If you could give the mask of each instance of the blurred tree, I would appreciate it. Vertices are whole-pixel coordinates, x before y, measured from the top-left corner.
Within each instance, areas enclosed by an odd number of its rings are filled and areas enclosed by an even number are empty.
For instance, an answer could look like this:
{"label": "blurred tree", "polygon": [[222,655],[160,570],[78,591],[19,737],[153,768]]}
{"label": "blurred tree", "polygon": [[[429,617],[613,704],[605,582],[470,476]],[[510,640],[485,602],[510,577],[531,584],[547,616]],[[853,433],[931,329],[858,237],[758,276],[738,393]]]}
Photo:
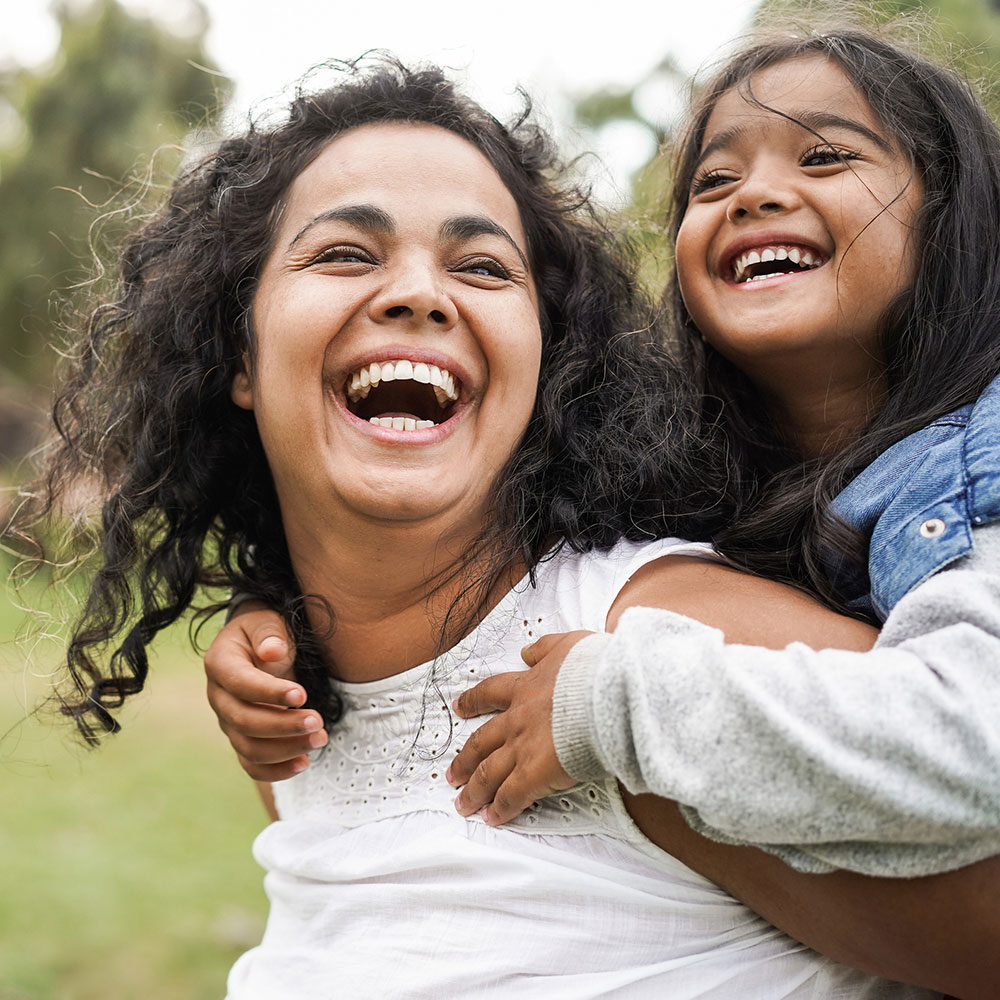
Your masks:
{"label": "blurred tree", "polygon": [[193,126],[211,121],[229,91],[228,83],[207,67],[203,44],[208,18],[198,0],[190,1],[190,28],[186,35],[173,34],[152,20],[132,15],[114,0],[97,0],[85,8],[65,2],[53,10],[62,32],[58,53],[49,65],[39,68],[7,67],[0,72],[0,386],[8,398],[49,382],[55,353],[58,295],[97,272],[95,251],[114,238],[115,220],[141,201],[155,179],[175,169],[181,156],[178,144]]}

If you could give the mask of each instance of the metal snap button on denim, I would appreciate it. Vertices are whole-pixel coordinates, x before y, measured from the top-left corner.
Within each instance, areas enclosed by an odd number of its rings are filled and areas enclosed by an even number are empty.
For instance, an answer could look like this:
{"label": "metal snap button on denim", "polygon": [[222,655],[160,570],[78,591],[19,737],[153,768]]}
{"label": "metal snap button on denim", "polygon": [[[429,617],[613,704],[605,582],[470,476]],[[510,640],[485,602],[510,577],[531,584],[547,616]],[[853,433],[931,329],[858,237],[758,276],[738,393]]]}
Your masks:
{"label": "metal snap button on denim", "polygon": [[927,520],[920,525],[919,531],[922,537],[931,539],[939,537],[945,532],[946,528],[945,522],[939,518],[932,518]]}

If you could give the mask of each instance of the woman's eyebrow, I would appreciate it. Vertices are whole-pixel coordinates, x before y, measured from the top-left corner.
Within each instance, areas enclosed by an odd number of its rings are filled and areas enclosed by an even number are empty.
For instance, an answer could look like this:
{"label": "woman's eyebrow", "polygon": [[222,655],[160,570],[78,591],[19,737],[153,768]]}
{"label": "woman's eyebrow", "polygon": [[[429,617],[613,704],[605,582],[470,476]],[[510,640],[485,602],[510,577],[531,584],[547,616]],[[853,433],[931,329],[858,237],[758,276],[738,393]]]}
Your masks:
{"label": "woman's eyebrow", "polygon": [[395,231],[395,219],[383,210],[371,204],[362,204],[339,207],[321,213],[310,220],[295,236],[289,244],[289,250],[311,229],[317,225],[330,221],[346,222],[364,231],[376,233],[391,233]]}
{"label": "woman's eyebrow", "polygon": [[442,237],[460,240],[473,238],[480,235],[494,235],[506,241],[516,252],[526,272],[530,272],[530,268],[526,257],[510,233],[499,224],[485,216],[471,215],[454,217],[445,221],[440,227],[439,232]]}

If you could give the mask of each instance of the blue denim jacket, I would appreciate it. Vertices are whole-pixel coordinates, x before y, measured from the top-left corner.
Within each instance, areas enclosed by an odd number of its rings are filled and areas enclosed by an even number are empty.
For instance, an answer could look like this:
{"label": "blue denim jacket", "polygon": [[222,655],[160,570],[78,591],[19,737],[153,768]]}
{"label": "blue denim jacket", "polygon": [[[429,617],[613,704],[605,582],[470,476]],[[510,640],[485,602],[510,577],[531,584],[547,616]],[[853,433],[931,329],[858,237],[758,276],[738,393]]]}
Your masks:
{"label": "blue denim jacket", "polygon": [[832,559],[828,568],[832,581],[853,607],[884,619],[895,604],[911,589],[973,548],[972,528],[1000,519],[1000,376],[991,383],[976,402],[957,409],[892,446],[858,476],[836,498],[832,507],[838,516],[871,537],[868,575],[840,560]]}

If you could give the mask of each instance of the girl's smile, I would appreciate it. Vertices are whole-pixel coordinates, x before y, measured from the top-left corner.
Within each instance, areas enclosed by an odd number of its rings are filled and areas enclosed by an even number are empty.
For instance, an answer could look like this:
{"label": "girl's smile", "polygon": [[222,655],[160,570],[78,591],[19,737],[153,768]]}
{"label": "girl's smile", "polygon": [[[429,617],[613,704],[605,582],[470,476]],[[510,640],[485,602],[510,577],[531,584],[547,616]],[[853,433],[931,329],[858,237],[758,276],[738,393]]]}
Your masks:
{"label": "girl's smile", "polygon": [[844,371],[847,378],[869,370],[879,361],[878,327],[888,305],[912,280],[914,265],[911,243],[922,187],[911,165],[888,138],[867,103],[838,66],[820,55],[778,63],[754,74],[747,83],[722,95],[709,117],[677,244],[678,279],[687,309],[703,337],[763,385],[780,368],[784,378],[797,357],[812,371]]}

